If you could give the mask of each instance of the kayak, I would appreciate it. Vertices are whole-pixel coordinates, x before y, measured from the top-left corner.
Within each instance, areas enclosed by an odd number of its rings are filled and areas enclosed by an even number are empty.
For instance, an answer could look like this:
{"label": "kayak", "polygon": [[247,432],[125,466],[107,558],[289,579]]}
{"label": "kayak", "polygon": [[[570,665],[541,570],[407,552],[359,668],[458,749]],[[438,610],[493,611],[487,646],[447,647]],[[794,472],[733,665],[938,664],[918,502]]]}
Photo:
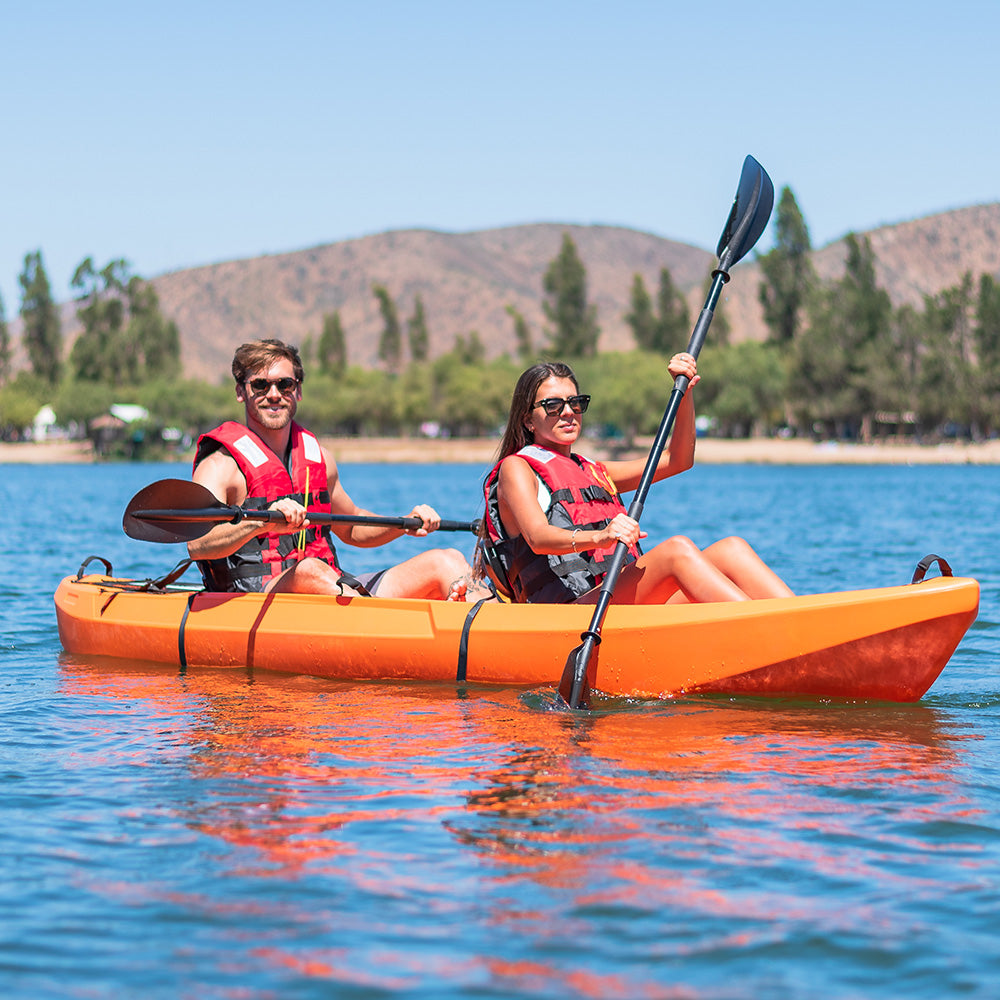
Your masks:
{"label": "kayak", "polygon": [[[173,584],[115,577],[106,563],[107,574],[85,574],[86,563],[76,575],[63,579],[54,595],[61,644],[68,653],[195,667],[259,669],[345,680],[549,687],[557,684],[567,659],[591,619],[592,607],[579,605],[468,604],[430,600],[288,594],[216,593]],[[979,585],[974,579],[948,575],[900,586],[744,602],[662,606],[610,605],[592,669],[592,688],[609,696],[665,698],[698,693],[859,699],[907,702],[919,700],[938,677],[978,613]]]}

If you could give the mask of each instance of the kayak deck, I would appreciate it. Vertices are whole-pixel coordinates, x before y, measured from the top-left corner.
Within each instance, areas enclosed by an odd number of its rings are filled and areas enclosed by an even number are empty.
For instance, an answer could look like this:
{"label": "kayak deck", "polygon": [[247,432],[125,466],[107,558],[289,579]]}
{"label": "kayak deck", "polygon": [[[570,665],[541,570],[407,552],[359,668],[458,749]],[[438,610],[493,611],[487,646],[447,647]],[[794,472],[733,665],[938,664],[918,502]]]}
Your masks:
{"label": "kayak deck", "polygon": [[[316,595],[221,594],[190,590],[144,591],[142,582],[99,575],[64,578],[54,595],[60,638],[67,652],[189,666],[246,667],[348,680],[416,680],[514,686],[554,686],[570,653],[593,613],[588,606],[482,604],[472,617],[474,605],[415,599],[339,598]],[[611,605],[604,624],[591,686],[612,696],[668,697],[697,692],[917,701],[937,678],[978,613],[979,584],[970,578],[939,577],[903,586],[745,602],[658,606]]]}

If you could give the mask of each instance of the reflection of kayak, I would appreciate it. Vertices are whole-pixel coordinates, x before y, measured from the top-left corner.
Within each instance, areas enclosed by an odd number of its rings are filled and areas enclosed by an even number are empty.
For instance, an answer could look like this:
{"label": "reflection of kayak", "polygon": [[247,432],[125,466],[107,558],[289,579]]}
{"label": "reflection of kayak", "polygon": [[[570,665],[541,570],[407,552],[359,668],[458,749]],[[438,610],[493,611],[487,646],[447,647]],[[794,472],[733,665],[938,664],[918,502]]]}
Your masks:
{"label": "reflection of kayak", "polygon": [[[414,680],[553,687],[593,610],[588,606],[483,604],[473,617],[473,605],[413,599],[343,598],[304,595],[218,594],[183,588],[149,589],[149,582],[94,575],[63,579],[55,595],[60,638],[67,652],[189,666],[248,667],[341,679]],[[612,695],[654,697],[699,692],[833,697],[917,701],[938,676],[977,614],[980,587],[974,579],[939,577],[904,586],[748,602],[675,606],[612,606],[606,614],[594,688]]]}

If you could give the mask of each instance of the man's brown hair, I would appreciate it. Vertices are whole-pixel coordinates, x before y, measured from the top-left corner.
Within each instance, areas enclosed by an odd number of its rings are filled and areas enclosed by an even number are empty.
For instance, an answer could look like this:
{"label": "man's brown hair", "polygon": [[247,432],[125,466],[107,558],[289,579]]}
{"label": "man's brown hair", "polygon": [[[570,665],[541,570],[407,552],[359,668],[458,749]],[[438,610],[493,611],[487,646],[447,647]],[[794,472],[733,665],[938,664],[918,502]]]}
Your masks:
{"label": "man's brown hair", "polygon": [[304,382],[304,372],[298,349],[277,339],[263,339],[242,344],[235,352],[232,364],[232,374],[238,386],[245,383],[252,373],[269,367],[275,362],[281,359],[289,360],[293,366],[294,376],[299,383]]}

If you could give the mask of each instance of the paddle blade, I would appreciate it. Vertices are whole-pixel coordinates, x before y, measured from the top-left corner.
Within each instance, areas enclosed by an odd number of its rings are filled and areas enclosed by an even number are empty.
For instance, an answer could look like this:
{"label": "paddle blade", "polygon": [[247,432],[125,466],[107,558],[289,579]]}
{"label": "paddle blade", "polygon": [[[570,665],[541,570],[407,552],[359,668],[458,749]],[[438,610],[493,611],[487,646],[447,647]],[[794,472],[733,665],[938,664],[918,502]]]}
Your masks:
{"label": "paddle blade", "polygon": [[764,169],[754,157],[748,155],[745,160],[733,205],[717,249],[719,260],[718,270],[726,272],[749,252],[756,243],[767,224],[772,210],[774,194],[772,181]]}
{"label": "paddle blade", "polygon": [[585,635],[583,642],[572,650],[567,659],[559,685],[559,694],[570,709],[591,708],[590,690],[591,680],[596,674],[597,661],[596,644],[592,635]]}
{"label": "paddle blade", "polygon": [[[162,543],[185,543],[206,534],[214,524],[231,519],[231,515],[210,491],[198,484],[186,480],[167,479],[156,482],[139,491],[130,501],[123,515],[122,527],[127,536],[140,540]],[[143,514],[160,510],[172,510],[179,513],[198,511],[211,515],[217,510],[219,514],[212,520],[188,521],[148,518]]]}

